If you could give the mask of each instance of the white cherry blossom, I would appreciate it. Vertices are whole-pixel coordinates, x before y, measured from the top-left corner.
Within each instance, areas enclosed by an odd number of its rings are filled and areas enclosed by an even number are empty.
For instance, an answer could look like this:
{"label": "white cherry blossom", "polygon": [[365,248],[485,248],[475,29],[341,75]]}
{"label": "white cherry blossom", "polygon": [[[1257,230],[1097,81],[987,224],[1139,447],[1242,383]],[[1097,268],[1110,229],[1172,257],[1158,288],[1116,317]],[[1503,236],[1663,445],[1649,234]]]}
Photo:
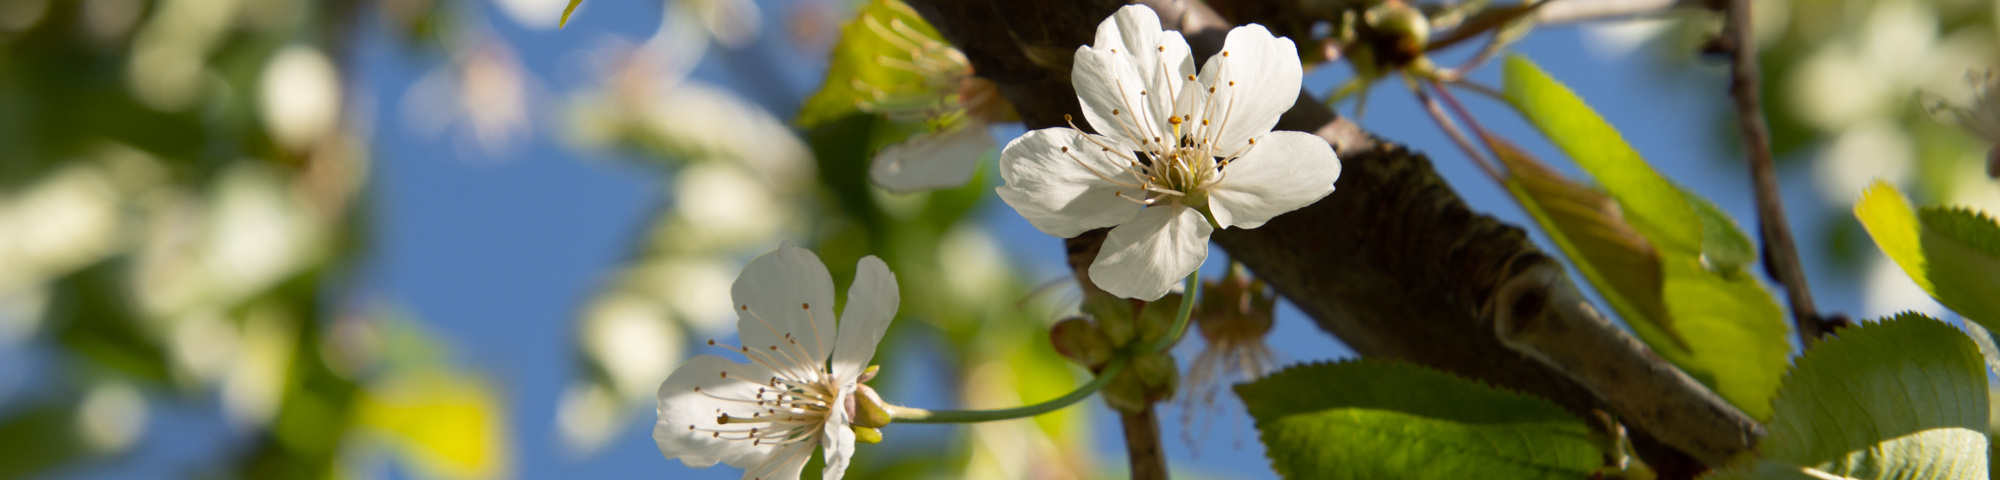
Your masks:
{"label": "white cherry blossom", "polygon": [[895,277],[876,256],[862,258],[838,326],[832,311],[834,288],[828,271],[814,253],[787,244],[750,262],[732,286],[742,347],[729,347],[749,359],[748,365],[715,355],[698,355],[677,368],[661,385],[654,437],[663,455],[701,469],[719,462],[745,469],[744,479],[797,479],[815,447],[824,447],[824,479],[841,479],[853,453],[856,437],[854,422],[857,394],[868,396],[872,391],[862,384],[872,377],[867,365],[900,304]]}
{"label": "white cherry blossom", "polygon": [[1077,48],[1072,78],[1087,121],[1098,133],[1085,133],[1072,127],[1034,130],[1008,144],[1001,154],[1002,198],[1044,233],[1067,238],[1093,229],[1114,226],[1088,273],[1094,284],[1120,297],[1155,300],[1205,261],[1209,236],[1216,227],[1256,228],[1277,215],[1308,205],[1331,193],[1341,166],[1329,143],[1308,133],[1270,130],[1298,96],[1302,73],[1294,43],[1254,24],[1236,28],[1228,34],[1221,52],[1209,58],[1198,73],[1181,33],[1162,30],[1156,14],[1146,6],[1126,6],[1100,24],[1093,44]]}

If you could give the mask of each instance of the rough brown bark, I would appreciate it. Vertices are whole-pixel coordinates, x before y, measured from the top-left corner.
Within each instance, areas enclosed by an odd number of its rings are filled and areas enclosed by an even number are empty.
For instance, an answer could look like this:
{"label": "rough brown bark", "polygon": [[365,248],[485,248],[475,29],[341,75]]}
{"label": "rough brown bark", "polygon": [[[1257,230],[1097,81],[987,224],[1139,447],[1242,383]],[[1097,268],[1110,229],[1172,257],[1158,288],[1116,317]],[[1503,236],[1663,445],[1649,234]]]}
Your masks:
{"label": "rough brown bark", "polygon": [[[1437,175],[1426,158],[1397,144],[1379,141],[1302,93],[1297,105],[1282,118],[1277,128],[1317,133],[1332,143],[1344,168],[1335,193],[1314,205],[1283,215],[1255,230],[1217,230],[1214,241],[1297,305],[1321,327],[1364,356],[1406,360],[1545,397],[1583,416],[1596,409],[1614,412],[1628,423],[1636,452],[1666,478],[1689,476],[1749,448],[1763,433],[1760,426],[1630,338],[1584,306],[1546,302],[1576,288],[1558,274],[1550,285],[1499,292],[1508,282],[1533,272],[1561,271],[1559,265],[1533,245],[1522,231],[1472,211]],[[1076,46],[1088,43],[1096,25],[1123,4],[1115,0],[1070,1],[910,0],[911,5],[968,55],[979,75],[996,82],[1030,129],[1065,125],[1064,114],[1083,119],[1068,74]],[[1593,335],[1592,347],[1611,349],[1616,360],[1601,366],[1552,361],[1577,357],[1563,352],[1544,356],[1518,341],[1511,349],[1494,321],[1499,311],[1514,312],[1511,332],[1552,326],[1565,334]],[[1231,24],[1199,1],[1149,1],[1168,28],[1182,31],[1199,59],[1215,52]],[[1660,414],[1663,403],[1683,410]],[[1632,381],[1660,381],[1635,389]]]}

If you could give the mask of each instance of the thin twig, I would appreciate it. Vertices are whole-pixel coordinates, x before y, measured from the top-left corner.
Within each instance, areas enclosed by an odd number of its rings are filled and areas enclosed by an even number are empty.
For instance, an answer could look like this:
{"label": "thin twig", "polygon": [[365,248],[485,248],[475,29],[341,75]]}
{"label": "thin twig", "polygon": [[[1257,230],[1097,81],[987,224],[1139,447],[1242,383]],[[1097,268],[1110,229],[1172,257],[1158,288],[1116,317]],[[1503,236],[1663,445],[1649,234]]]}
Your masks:
{"label": "thin twig", "polygon": [[1757,52],[1751,30],[1751,13],[1749,0],[1729,0],[1721,45],[1730,52],[1731,66],[1730,89],[1744,147],[1747,153],[1757,202],[1759,223],[1768,273],[1785,288],[1787,297],[1802,344],[1809,348],[1827,333],[1814,304],[1784,209],[1769,144],[1769,134],[1761,104]]}
{"label": "thin twig", "polygon": [[1120,412],[1120,418],[1127,447],[1132,480],[1167,480],[1169,476],[1161,444],[1156,405],[1149,403],[1140,412]]}
{"label": "thin twig", "polygon": [[1409,80],[1409,87],[1439,126],[1467,156],[1498,184],[1505,185],[1505,178],[1496,167],[1487,160],[1480,150],[1464,133],[1431,95],[1426,92],[1425,88],[1414,80]]}

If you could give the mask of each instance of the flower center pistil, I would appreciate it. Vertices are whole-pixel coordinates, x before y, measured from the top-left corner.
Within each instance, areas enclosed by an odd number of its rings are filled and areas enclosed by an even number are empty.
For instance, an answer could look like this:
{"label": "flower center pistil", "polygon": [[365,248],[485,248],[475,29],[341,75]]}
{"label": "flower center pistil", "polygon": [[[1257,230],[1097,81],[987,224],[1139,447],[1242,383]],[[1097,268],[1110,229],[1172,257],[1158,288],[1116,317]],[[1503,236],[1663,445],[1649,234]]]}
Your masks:
{"label": "flower center pistil", "polygon": [[[732,347],[709,340],[707,344],[739,352],[752,362],[773,373],[763,379],[732,377],[726,370],[721,377],[761,385],[747,398],[742,397],[740,389],[718,394],[695,386],[694,391],[714,399],[755,406],[749,417],[735,416],[718,408],[714,427],[689,424],[687,430],[710,432],[713,438],[750,442],[754,445],[780,445],[815,440],[826,421],[839,392],[836,378],[824,363],[812,361],[826,356],[809,353],[794,335],[786,333],[780,335],[783,347],[772,345],[762,350],[742,346]],[[768,327],[769,323],[745,304],[742,310]],[[807,304],[804,309],[811,315],[811,308]]]}

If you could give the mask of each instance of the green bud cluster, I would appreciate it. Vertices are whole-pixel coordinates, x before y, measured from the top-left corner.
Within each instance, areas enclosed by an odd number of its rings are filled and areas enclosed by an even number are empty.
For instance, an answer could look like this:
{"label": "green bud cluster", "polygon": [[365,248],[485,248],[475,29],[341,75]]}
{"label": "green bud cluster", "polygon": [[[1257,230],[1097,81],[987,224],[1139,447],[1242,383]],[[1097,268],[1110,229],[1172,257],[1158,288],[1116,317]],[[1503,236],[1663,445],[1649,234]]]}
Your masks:
{"label": "green bud cluster", "polygon": [[1108,295],[1086,297],[1082,310],[1087,314],[1064,319],[1050,328],[1051,343],[1058,352],[1077,364],[1099,372],[1116,356],[1130,357],[1130,367],[1120,371],[1100,393],[1109,405],[1122,411],[1134,412],[1170,398],[1178,385],[1180,373],[1173,357],[1167,351],[1154,351],[1161,339],[1176,337],[1180,332],[1172,332],[1182,295],[1170,294],[1157,301],[1146,302],[1116,298]]}

